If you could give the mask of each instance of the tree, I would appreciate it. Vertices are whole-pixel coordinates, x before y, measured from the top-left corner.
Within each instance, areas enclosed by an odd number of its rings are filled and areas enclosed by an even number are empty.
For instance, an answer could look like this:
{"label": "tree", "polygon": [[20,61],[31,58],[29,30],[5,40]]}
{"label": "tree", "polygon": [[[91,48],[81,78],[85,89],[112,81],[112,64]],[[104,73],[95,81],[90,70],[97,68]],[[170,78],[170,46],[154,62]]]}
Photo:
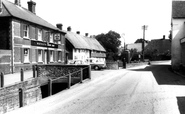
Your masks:
{"label": "tree", "polygon": [[120,34],[115,32],[115,31],[110,30],[109,32],[105,34],[103,33],[96,36],[95,37],[105,49],[107,52],[107,58],[109,59],[116,60],[117,58],[118,48],[121,44],[121,41],[119,39],[121,38]]}
{"label": "tree", "polygon": [[[142,43],[143,42],[143,38],[139,38],[141,39],[138,39],[134,42],[137,43]],[[148,40],[145,40],[145,43],[148,43]]]}

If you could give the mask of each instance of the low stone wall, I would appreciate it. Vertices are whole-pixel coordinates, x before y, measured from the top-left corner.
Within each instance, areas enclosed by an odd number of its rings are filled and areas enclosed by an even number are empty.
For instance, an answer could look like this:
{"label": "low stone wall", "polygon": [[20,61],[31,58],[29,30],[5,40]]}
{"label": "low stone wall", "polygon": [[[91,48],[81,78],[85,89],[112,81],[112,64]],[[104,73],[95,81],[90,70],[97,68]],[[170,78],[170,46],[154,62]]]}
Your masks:
{"label": "low stone wall", "polygon": [[107,69],[119,69],[118,62],[108,62],[106,63]]}
{"label": "low stone wall", "polygon": [[[41,90],[39,86],[40,85],[39,82],[38,78],[34,78],[34,79],[29,80],[14,84],[6,87],[0,88],[0,114],[2,114],[18,108],[21,107],[20,104],[21,100],[19,99],[23,98],[23,100],[22,105],[24,106],[35,102],[42,99]],[[23,93],[23,97],[20,98],[20,88],[21,88]]]}
{"label": "low stone wall", "polygon": [[83,79],[85,79],[90,77],[91,71],[88,69],[90,69],[90,65],[63,65],[55,64],[57,65],[52,64],[50,65],[36,65],[37,69],[37,73],[38,77],[46,77],[52,79],[54,79],[58,77],[62,77],[62,76],[64,77],[70,73],[71,73],[71,77],[80,77],[81,73],[80,72],[81,69],[83,69]]}

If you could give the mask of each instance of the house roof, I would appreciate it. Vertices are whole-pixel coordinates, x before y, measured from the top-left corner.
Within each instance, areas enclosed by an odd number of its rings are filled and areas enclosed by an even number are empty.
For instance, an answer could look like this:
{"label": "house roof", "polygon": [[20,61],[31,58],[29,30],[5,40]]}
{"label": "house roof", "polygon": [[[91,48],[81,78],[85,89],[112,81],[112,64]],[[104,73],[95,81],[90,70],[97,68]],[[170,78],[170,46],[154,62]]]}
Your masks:
{"label": "house roof", "polygon": [[[56,30],[60,30],[58,28],[51,24],[46,21],[35,14],[31,12],[25,8],[24,8],[20,6],[18,6],[13,3],[6,0],[2,0],[2,3],[5,8],[7,11],[8,13],[9,11],[9,15],[6,16],[11,16],[27,21],[41,26]],[[63,32],[62,30],[61,32]]]}
{"label": "house roof", "polygon": [[92,50],[101,51],[105,52],[105,50],[101,45],[95,38],[91,38],[87,37],[71,32],[67,31],[66,38],[74,47],[74,48],[81,49],[85,49]]}
{"label": "house roof", "polygon": [[172,1],[172,18],[185,18],[185,1]]}

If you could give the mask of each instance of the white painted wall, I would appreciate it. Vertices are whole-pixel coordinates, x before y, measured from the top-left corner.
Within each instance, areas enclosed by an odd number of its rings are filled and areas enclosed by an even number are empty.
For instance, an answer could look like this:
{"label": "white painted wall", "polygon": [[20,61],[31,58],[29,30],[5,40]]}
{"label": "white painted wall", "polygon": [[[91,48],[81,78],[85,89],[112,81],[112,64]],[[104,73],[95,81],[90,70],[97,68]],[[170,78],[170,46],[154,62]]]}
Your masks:
{"label": "white painted wall", "polygon": [[182,62],[181,59],[181,48],[180,39],[184,37],[185,37],[185,19],[173,19],[172,21],[173,25],[172,32],[172,38],[173,36],[172,40],[172,44],[171,48],[172,47],[171,51],[172,57],[172,63],[171,63],[173,68],[175,69],[179,67],[180,63]]}
{"label": "white painted wall", "polygon": [[74,49],[73,50],[73,60],[80,60],[85,61],[86,59],[90,57],[90,51],[88,50]]}

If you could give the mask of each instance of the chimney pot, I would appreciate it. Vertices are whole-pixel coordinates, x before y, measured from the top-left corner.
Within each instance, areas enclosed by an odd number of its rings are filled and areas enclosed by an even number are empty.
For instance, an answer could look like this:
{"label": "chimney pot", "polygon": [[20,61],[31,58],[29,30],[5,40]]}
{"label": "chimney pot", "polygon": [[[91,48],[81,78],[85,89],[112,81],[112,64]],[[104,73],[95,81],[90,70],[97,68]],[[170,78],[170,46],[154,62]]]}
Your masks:
{"label": "chimney pot", "polygon": [[72,29],[70,25],[67,29],[67,31],[72,31],[70,30]]}
{"label": "chimney pot", "polygon": [[64,26],[60,23],[59,23],[55,25],[58,27],[56,28],[60,28],[58,29],[62,30],[62,26]]}
{"label": "chimney pot", "polygon": [[21,0],[15,0],[15,5],[21,6]]}
{"label": "chimney pot", "polygon": [[35,2],[31,0],[31,1],[26,2],[28,3],[28,10],[33,13],[35,14],[36,13],[35,10],[36,3]]}
{"label": "chimney pot", "polygon": [[163,39],[165,39],[165,35],[163,35]]}
{"label": "chimney pot", "polygon": [[80,34],[80,31],[75,32],[78,34]]}

